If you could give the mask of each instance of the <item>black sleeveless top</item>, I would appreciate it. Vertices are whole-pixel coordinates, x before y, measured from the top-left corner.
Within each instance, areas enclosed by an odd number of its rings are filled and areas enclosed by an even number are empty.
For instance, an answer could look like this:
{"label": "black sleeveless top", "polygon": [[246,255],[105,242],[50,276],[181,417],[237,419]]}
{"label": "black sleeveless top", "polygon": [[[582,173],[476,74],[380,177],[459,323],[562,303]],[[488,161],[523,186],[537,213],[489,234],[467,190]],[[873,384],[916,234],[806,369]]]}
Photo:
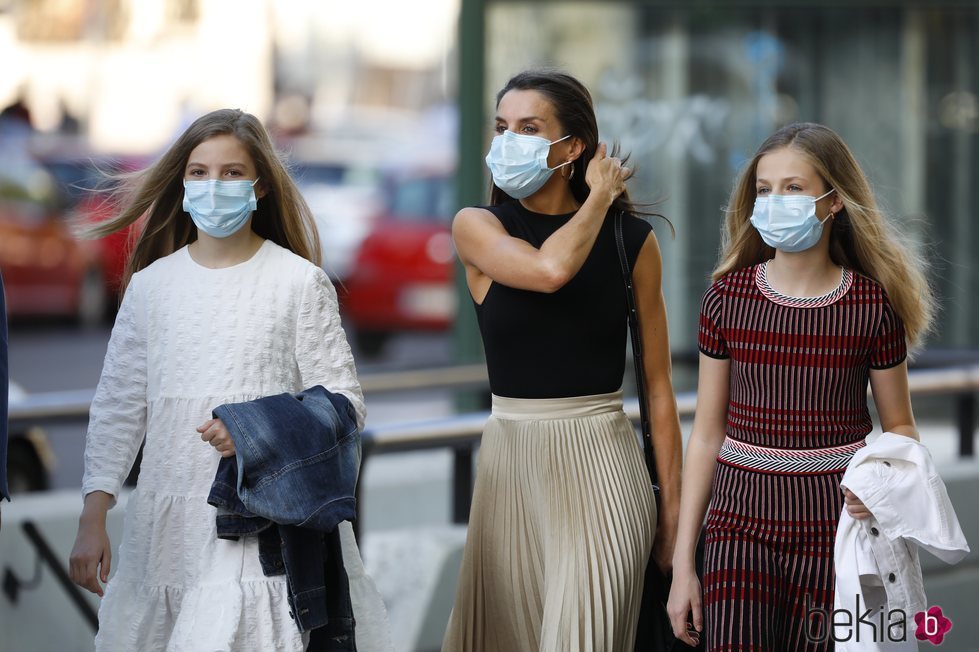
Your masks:
{"label": "black sleeveless top", "polygon": [[[486,357],[491,391],[498,396],[518,398],[551,398],[590,395],[613,392],[621,387],[624,373],[627,330],[627,301],[615,241],[613,212],[609,210],[593,247],[581,269],[564,287],[551,294],[512,288],[493,281],[482,304],[475,305]],[[549,215],[530,212],[515,199],[500,205],[483,207],[496,216],[510,235],[522,239],[539,249],[547,238],[575,215]],[[631,269],[651,229],[650,223],[628,215],[622,223],[627,258]]]}

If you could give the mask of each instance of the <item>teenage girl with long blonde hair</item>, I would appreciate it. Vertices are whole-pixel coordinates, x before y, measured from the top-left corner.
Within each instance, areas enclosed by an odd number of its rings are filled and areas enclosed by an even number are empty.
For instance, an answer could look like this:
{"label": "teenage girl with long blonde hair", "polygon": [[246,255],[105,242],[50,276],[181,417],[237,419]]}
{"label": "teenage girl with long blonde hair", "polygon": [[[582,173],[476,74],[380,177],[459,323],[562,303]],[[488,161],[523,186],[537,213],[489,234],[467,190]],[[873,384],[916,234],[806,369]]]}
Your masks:
{"label": "teenage girl with long blonde hair", "polygon": [[[220,458],[235,455],[234,443],[222,420],[210,418],[215,407],[320,385],[349,399],[362,428],[366,411],[354,364],[341,324],[335,290],[319,265],[319,247],[312,215],[276,152],[264,126],[255,116],[227,108],[198,117],[155,164],[131,178],[117,217],[92,229],[93,236],[109,234],[141,220],[140,234],[126,270],[126,291],[113,329],[91,413],[85,451],[84,506],[69,566],[73,581],[101,597],[97,650],[303,650],[307,642],[292,618],[285,575],[264,576],[256,536],[233,541],[216,538],[216,510],[206,502]],[[357,614],[357,645],[360,650],[388,648],[382,606],[363,570],[349,523],[340,523],[340,537],[352,594],[374,598],[376,619]],[[104,522],[145,439],[137,486],[128,499],[118,562],[114,562]]]}
{"label": "teenage girl with long blonde hair", "polygon": [[[700,365],[697,412],[685,460],[673,582],[668,608],[676,635],[691,644],[705,628],[707,649],[822,650],[833,644],[807,630],[810,610],[833,612],[833,547],[838,518],[844,504],[856,518],[868,515],[859,498],[839,488],[845,466],[873,427],[865,395],[869,381],[883,430],[918,438],[907,384],[907,346],[918,344],[928,329],[935,306],[920,259],[902,242],[879,207],[865,175],[841,137],[825,126],[804,122],[781,128],[764,142],[739,177],[727,209],[723,248],[711,285],[704,295],[699,326]],[[706,511],[707,530],[703,588],[694,569],[694,547]],[[691,618],[696,632],[687,633],[687,619]]]}

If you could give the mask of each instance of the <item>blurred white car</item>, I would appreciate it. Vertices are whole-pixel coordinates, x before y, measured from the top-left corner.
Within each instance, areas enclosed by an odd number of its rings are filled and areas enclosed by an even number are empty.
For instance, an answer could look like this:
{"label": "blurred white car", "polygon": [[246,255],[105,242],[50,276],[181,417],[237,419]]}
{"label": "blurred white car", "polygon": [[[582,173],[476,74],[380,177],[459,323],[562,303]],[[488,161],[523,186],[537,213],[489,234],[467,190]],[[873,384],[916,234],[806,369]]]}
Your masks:
{"label": "blurred white car", "polygon": [[[17,493],[46,490],[50,485],[50,474],[55,462],[54,455],[44,430],[37,426],[20,426],[12,421],[8,435],[7,468],[8,487],[11,493]],[[13,409],[28,402],[28,393],[16,383],[11,381],[9,385],[8,400],[10,408]]]}
{"label": "blurred white car", "polygon": [[296,178],[299,189],[309,206],[316,221],[323,259],[322,267],[331,278],[340,282],[349,277],[356,252],[370,230],[372,221],[381,210],[383,203],[382,191],[369,171],[355,170],[336,164],[303,163],[297,167]]}

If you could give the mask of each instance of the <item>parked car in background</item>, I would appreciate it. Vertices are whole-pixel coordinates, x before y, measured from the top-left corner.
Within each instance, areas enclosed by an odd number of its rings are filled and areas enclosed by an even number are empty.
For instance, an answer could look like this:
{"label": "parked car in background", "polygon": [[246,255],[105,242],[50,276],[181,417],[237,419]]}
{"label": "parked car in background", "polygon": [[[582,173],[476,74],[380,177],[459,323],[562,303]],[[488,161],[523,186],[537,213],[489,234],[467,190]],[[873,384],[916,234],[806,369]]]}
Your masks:
{"label": "parked car in background", "polygon": [[378,355],[392,334],[402,331],[443,331],[450,328],[456,315],[457,303],[454,285],[454,252],[450,231],[450,222],[455,210],[454,178],[446,171],[411,171],[388,173],[385,183],[385,208],[371,223],[370,231],[356,252],[350,274],[346,280],[341,305],[345,319],[352,328],[359,349],[367,355]]}
{"label": "parked car in background", "polygon": [[72,207],[72,199],[49,169],[32,159],[21,157],[6,162],[0,169],[0,266],[5,280],[8,313],[12,316],[43,315],[71,316],[84,326],[99,324],[106,314],[109,297],[105,282],[101,247],[97,242],[76,240],[66,219]]}
{"label": "parked car in background", "polygon": [[[68,198],[67,221],[73,224],[93,224],[107,220],[115,214],[107,184],[108,176],[133,172],[143,168],[148,162],[142,157],[97,156],[66,152],[44,155],[40,160],[55,178],[60,191]],[[103,279],[106,289],[110,316],[114,311],[122,294],[122,278],[129,255],[132,235],[139,224],[135,224],[97,240]]]}
{"label": "parked car in background", "polygon": [[319,162],[307,161],[293,166],[293,172],[298,188],[312,211],[317,227],[321,245],[322,267],[335,282],[342,284],[349,275],[357,249],[370,230],[371,219],[379,212],[382,205],[382,197],[375,170],[367,167],[362,167],[343,162]]}
{"label": "parked car in background", "polygon": [[[55,462],[54,452],[43,429],[37,426],[22,427],[13,424],[8,434],[7,471],[8,488],[12,494],[47,490],[50,486],[50,478]],[[8,399],[9,405],[13,408],[26,401],[28,393],[12,380],[9,384]]]}

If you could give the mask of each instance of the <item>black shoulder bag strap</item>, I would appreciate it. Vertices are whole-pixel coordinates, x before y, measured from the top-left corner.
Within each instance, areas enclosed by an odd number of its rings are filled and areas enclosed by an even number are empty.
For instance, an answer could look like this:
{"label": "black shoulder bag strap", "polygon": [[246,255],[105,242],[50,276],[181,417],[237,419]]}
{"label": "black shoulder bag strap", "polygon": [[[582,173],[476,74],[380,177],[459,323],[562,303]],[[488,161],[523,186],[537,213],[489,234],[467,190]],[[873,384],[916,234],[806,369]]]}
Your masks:
{"label": "black shoulder bag strap", "polygon": [[[637,630],[634,652],[695,650],[701,652],[705,649],[706,637],[702,637],[698,646],[691,647],[674,638],[665,605],[669,594],[670,579],[663,575],[654,561],[650,558],[646,568],[640,617]],[[628,317],[640,410],[642,437],[645,460],[658,510],[660,495],[650,421],[648,411],[645,374],[642,359],[642,344],[634,289],[624,243],[623,226],[624,213],[620,210],[615,213],[614,230],[619,259],[625,286],[628,309]],[[704,541],[704,531],[700,532],[696,553],[698,576],[702,577]]]}
{"label": "black shoulder bag strap", "polygon": [[636,380],[636,387],[639,400],[642,440],[646,465],[656,498],[659,499],[659,488],[647,401],[646,381],[643,364],[642,344],[633,282],[625,248],[623,229],[623,211],[618,210],[615,215],[615,237],[622,274],[626,290],[626,296],[628,307],[628,318]]}

